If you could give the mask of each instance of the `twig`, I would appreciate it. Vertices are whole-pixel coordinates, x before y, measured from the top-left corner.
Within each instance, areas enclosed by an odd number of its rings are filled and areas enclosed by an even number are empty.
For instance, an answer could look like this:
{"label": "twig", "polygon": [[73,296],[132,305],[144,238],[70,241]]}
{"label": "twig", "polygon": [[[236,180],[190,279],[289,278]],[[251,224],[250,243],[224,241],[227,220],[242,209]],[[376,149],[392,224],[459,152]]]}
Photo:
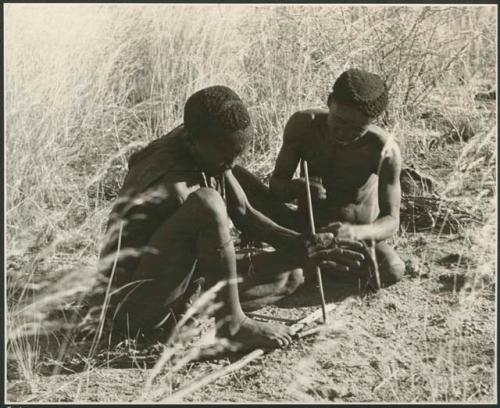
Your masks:
{"label": "twig", "polygon": [[248,316],[254,318],[259,319],[281,321],[279,322],[290,323],[296,323],[297,321],[297,319],[291,319],[278,317],[266,315],[263,315],[255,313],[247,313]]}
{"label": "twig", "polygon": [[[316,233],[312,206],[312,200],[311,196],[310,183],[308,169],[308,164],[306,160],[302,160],[302,161],[306,183],[307,197],[307,209],[309,221],[310,231],[313,236]],[[315,268],[319,289],[321,301],[321,305],[323,314],[323,323],[326,324],[326,305],[323,287],[320,267],[316,264]]]}
{"label": "twig", "polygon": [[[319,319],[322,315],[322,311],[318,310],[317,310],[312,313],[307,315],[303,318],[296,322],[292,327],[293,328],[297,330],[304,326],[305,326]],[[325,305],[325,311],[328,312],[334,309],[337,306],[333,303],[332,303]]]}
{"label": "twig", "polygon": [[324,329],[324,327],[323,326],[320,326],[301,332],[297,334],[297,338],[301,339],[302,338],[315,334],[316,334]]}

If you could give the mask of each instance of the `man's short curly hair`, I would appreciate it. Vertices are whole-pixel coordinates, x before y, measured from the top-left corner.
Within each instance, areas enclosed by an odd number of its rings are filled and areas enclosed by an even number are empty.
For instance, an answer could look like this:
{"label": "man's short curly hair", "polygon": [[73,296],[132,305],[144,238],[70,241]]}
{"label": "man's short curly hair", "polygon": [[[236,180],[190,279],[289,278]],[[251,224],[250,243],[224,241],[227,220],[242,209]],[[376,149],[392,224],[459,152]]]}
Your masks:
{"label": "man's short curly hair", "polygon": [[388,90],[386,84],[378,75],[358,69],[349,69],[341,74],[334,84],[333,89],[328,98],[328,106],[333,100],[346,105],[354,106],[369,117],[377,117],[385,110],[388,104]]}
{"label": "man's short curly hair", "polygon": [[184,124],[192,133],[194,137],[201,138],[205,137],[231,143],[236,147],[243,148],[251,138],[253,133],[249,114],[243,102],[240,98],[234,91],[227,87],[218,85],[205,88],[196,92],[189,97],[184,108]]}

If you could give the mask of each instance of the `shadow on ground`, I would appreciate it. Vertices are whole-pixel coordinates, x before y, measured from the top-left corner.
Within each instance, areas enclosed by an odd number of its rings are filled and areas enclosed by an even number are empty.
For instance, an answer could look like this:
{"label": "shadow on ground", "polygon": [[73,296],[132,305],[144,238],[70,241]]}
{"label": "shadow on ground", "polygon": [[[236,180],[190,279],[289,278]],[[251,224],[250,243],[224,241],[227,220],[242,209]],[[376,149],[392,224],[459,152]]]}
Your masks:
{"label": "shadow on ground", "polygon": [[[319,288],[317,283],[312,278],[312,280],[299,287],[295,293],[277,302],[275,306],[279,308],[292,308],[320,306],[321,304]],[[343,282],[327,278],[328,279],[323,278],[323,284],[325,299],[326,303],[336,303],[340,302],[348,297],[355,296],[359,296],[367,292],[354,283]]]}

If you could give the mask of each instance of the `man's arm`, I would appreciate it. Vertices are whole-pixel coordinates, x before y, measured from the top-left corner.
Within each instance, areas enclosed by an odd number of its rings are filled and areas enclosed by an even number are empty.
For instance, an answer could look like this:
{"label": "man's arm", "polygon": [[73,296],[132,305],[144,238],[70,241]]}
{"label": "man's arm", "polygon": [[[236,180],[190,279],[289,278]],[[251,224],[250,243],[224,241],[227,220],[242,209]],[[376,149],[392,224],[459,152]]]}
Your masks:
{"label": "man's arm", "polygon": [[[330,266],[339,260],[352,267],[359,267],[363,257],[359,252],[363,247],[359,242],[339,239],[334,245],[334,235],[329,232],[312,235],[304,235],[278,225],[251,206],[244,191],[230,169],[225,174],[227,199],[228,203],[228,212],[237,227],[242,231],[246,231],[254,237],[270,244],[277,248],[288,250],[290,266],[298,266],[307,261],[320,262],[326,262]],[[341,269],[346,267],[339,265]]]}
{"label": "man's arm", "polygon": [[224,173],[226,184],[226,191],[228,208],[228,212],[236,227],[242,231],[247,232],[257,239],[268,243],[276,248],[289,248],[298,252],[304,250],[304,242],[300,233],[286,228],[279,225],[252,207],[243,189],[230,169]]}
{"label": "man's arm", "polygon": [[[302,178],[292,179],[294,173],[300,160],[300,148],[301,140],[311,121],[311,114],[304,112],[296,112],[290,118],[285,126],[283,138],[283,143],[277,158],[274,171],[270,180],[270,192],[283,202],[289,202],[299,197],[305,190],[305,182]],[[324,190],[318,186],[311,186],[314,198],[322,195],[315,190]],[[327,193],[323,191],[323,196]]]}
{"label": "man's arm", "polygon": [[355,230],[355,238],[361,240],[373,240],[378,241],[386,239],[390,237],[396,233],[399,227],[401,195],[400,176],[402,161],[399,147],[394,142],[390,146],[387,150],[387,153],[382,159],[379,174],[379,184],[378,191],[380,212],[378,217],[372,224],[354,226]]}

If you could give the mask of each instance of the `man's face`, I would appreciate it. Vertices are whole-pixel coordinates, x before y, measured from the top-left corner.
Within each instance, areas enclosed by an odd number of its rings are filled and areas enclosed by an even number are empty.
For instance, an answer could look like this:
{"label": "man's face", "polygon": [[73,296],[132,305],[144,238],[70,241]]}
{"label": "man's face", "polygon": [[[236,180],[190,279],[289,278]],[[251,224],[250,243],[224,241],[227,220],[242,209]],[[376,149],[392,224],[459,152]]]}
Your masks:
{"label": "man's face", "polygon": [[213,175],[218,174],[228,169],[232,169],[234,166],[236,158],[242,153],[243,149],[231,143],[226,143],[200,138],[195,138],[191,140],[191,150],[197,162],[203,171]]}
{"label": "man's face", "polygon": [[332,101],[329,107],[329,118],[328,118],[332,136],[333,136],[335,141],[342,144],[346,144],[362,136],[367,132],[369,125],[373,122],[374,118],[369,117],[359,110],[351,106],[340,104],[336,101]]}

